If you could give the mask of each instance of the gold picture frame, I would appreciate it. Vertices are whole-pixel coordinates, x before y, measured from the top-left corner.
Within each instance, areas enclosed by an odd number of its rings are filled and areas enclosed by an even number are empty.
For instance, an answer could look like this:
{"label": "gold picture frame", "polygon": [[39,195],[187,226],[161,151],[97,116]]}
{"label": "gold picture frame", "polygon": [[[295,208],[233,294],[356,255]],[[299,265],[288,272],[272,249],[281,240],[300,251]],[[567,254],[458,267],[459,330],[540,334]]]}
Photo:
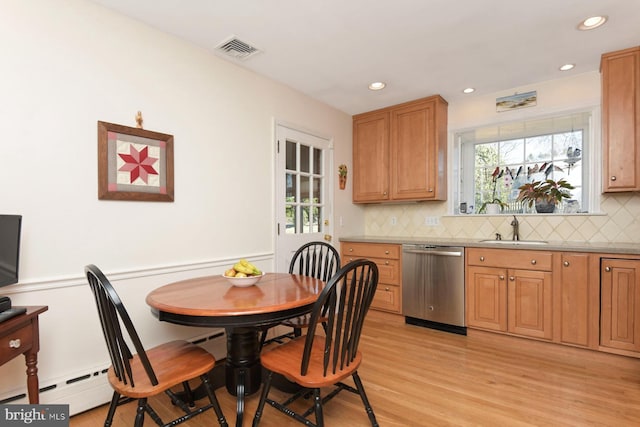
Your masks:
{"label": "gold picture frame", "polygon": [[173,145],[174,139],[172,135],[110,123],[98,121],[98,199],[103,200],[162,201],[169,202],[174,202],[174,154]]}

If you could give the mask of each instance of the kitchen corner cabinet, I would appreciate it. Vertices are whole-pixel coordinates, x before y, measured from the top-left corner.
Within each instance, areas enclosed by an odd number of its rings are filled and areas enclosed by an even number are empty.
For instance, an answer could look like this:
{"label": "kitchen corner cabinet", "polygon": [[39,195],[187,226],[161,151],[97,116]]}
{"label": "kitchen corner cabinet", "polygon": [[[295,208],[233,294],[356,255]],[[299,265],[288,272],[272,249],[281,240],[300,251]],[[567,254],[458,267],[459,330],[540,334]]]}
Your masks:
{"label": "kitchen corner cabinet", "polygon": [[371,308],[398,314],[401,314],[401,297],[402,293],[401,284],[401,245],[397,244],[368,243],[341,242],[341,258],[342,266],[356,259],[365,258],[375,262],[378,268],[379,276],[378,284]]}
{"label": "kitchen corner cabinet", "polygon": [[640,47],[636,47],[601,55],[602,106],[603,177],[603,192],[617,192],[640,191]]}
{"label": "kitchen corner cabinet", "polygon": [[640,352],[640,260],[603,258],[601,264],[601,296],[600,345],[608,348],[636,352]]}
{"label": "kitchen corner cabinet", "polygon": [[552,340],[552,253],[539,251],[468,248],[466,253],[467,265],[466,279],[467,289],[467,326],[524,336]]}
{"label": "kitchen corner cabinet", "polygon": [[447,134],[447,102],[441,97],[437,95],[354,116],[353,121],[353,203],[370,203],[402,201],[446,200]]}

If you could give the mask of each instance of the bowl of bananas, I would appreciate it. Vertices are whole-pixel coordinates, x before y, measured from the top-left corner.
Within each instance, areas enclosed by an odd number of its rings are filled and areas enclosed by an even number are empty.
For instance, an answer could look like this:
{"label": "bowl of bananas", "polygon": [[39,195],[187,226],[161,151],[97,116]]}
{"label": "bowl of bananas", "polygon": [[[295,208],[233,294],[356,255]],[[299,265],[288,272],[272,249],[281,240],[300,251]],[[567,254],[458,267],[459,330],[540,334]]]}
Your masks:
{"label": "bowl of bananas", "polygon": [[223,277],[234,286],[241,287],[245,287],[252,286],[259,282],[265,274],[259,269],[245,259],[241,259],[231,268],[224,272]]}

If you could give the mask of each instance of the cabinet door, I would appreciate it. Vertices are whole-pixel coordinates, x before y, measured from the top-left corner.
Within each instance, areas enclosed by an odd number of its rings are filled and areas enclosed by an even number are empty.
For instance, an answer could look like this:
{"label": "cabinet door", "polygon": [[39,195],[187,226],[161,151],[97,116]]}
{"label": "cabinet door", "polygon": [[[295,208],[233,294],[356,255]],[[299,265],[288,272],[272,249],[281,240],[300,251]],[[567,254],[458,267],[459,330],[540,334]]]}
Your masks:
{"label": "cabinet door", "polygon": [[[446,178],[445,174],[446,162],[446,146],[441,139],[447,140],[440,129],[443,125],[437,120],[446,115],[446,108],[442,107],[442,100],[436,97],[428,101],[392,110],[390,119],[391,195],[391,200],[442,200],[446,198]],[[446,129],[446,118],[443,128]]]}
{"label": "cabinet door", "polygon": [[561,253],[560,258],[560,265],[558,269],[558,283],[553,285],[558,288],[555,301],[557,309],[558,340],[562,343],[584,346],[588,346],[590,317],[589,290],[589,254],[571,253]]}
{"label": "cabinet door", "polygon": [[468,267],[467,272],[467,296],[466,301],[467,325],[471,327],[476,327],[503,332],[507,330],[507,297],[506,270],[498,268],[472,267]]}
{"label": "cabinet door", "polygon": [[601,331],[600,342],[602,346],[631,351],[640,351],[640,260],[603,259],[601,275]]}
{"label": "cabinet door", "polygon": [[551,272],[520,270],[509,270],[508,291],[508,332],[531,337],[552,339],[552,277]]}
{"label": "cabinet door", "polygon": [[366,114],[354,118],[353,126],[353,202],[372,202],[389,200],[389,112],[379,112],[378,113]]}
{"label": "cabinet door", "polygon": [[640,189],[640,110],[640,48],[633,48],[621,51],[603,55],[601,64],[602,80],[602,132],[604,161],[603,166],[603,192],[635,191]]}

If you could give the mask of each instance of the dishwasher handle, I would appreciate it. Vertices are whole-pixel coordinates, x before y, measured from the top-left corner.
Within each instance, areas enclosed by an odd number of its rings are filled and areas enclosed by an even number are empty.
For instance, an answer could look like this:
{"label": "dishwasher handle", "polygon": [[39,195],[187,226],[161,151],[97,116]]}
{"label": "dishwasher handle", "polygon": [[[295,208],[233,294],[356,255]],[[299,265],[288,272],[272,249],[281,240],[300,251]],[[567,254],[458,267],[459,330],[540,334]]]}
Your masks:
{"label": "dishwasher handle", "polygon": [[404,248],[403,251],[405,253],[419,254],[423,254],[439,256],[447,256],[460,257],[463,255],[462,251],[452,250],[446,250],[446,248],[426,249],[414,249]]}

